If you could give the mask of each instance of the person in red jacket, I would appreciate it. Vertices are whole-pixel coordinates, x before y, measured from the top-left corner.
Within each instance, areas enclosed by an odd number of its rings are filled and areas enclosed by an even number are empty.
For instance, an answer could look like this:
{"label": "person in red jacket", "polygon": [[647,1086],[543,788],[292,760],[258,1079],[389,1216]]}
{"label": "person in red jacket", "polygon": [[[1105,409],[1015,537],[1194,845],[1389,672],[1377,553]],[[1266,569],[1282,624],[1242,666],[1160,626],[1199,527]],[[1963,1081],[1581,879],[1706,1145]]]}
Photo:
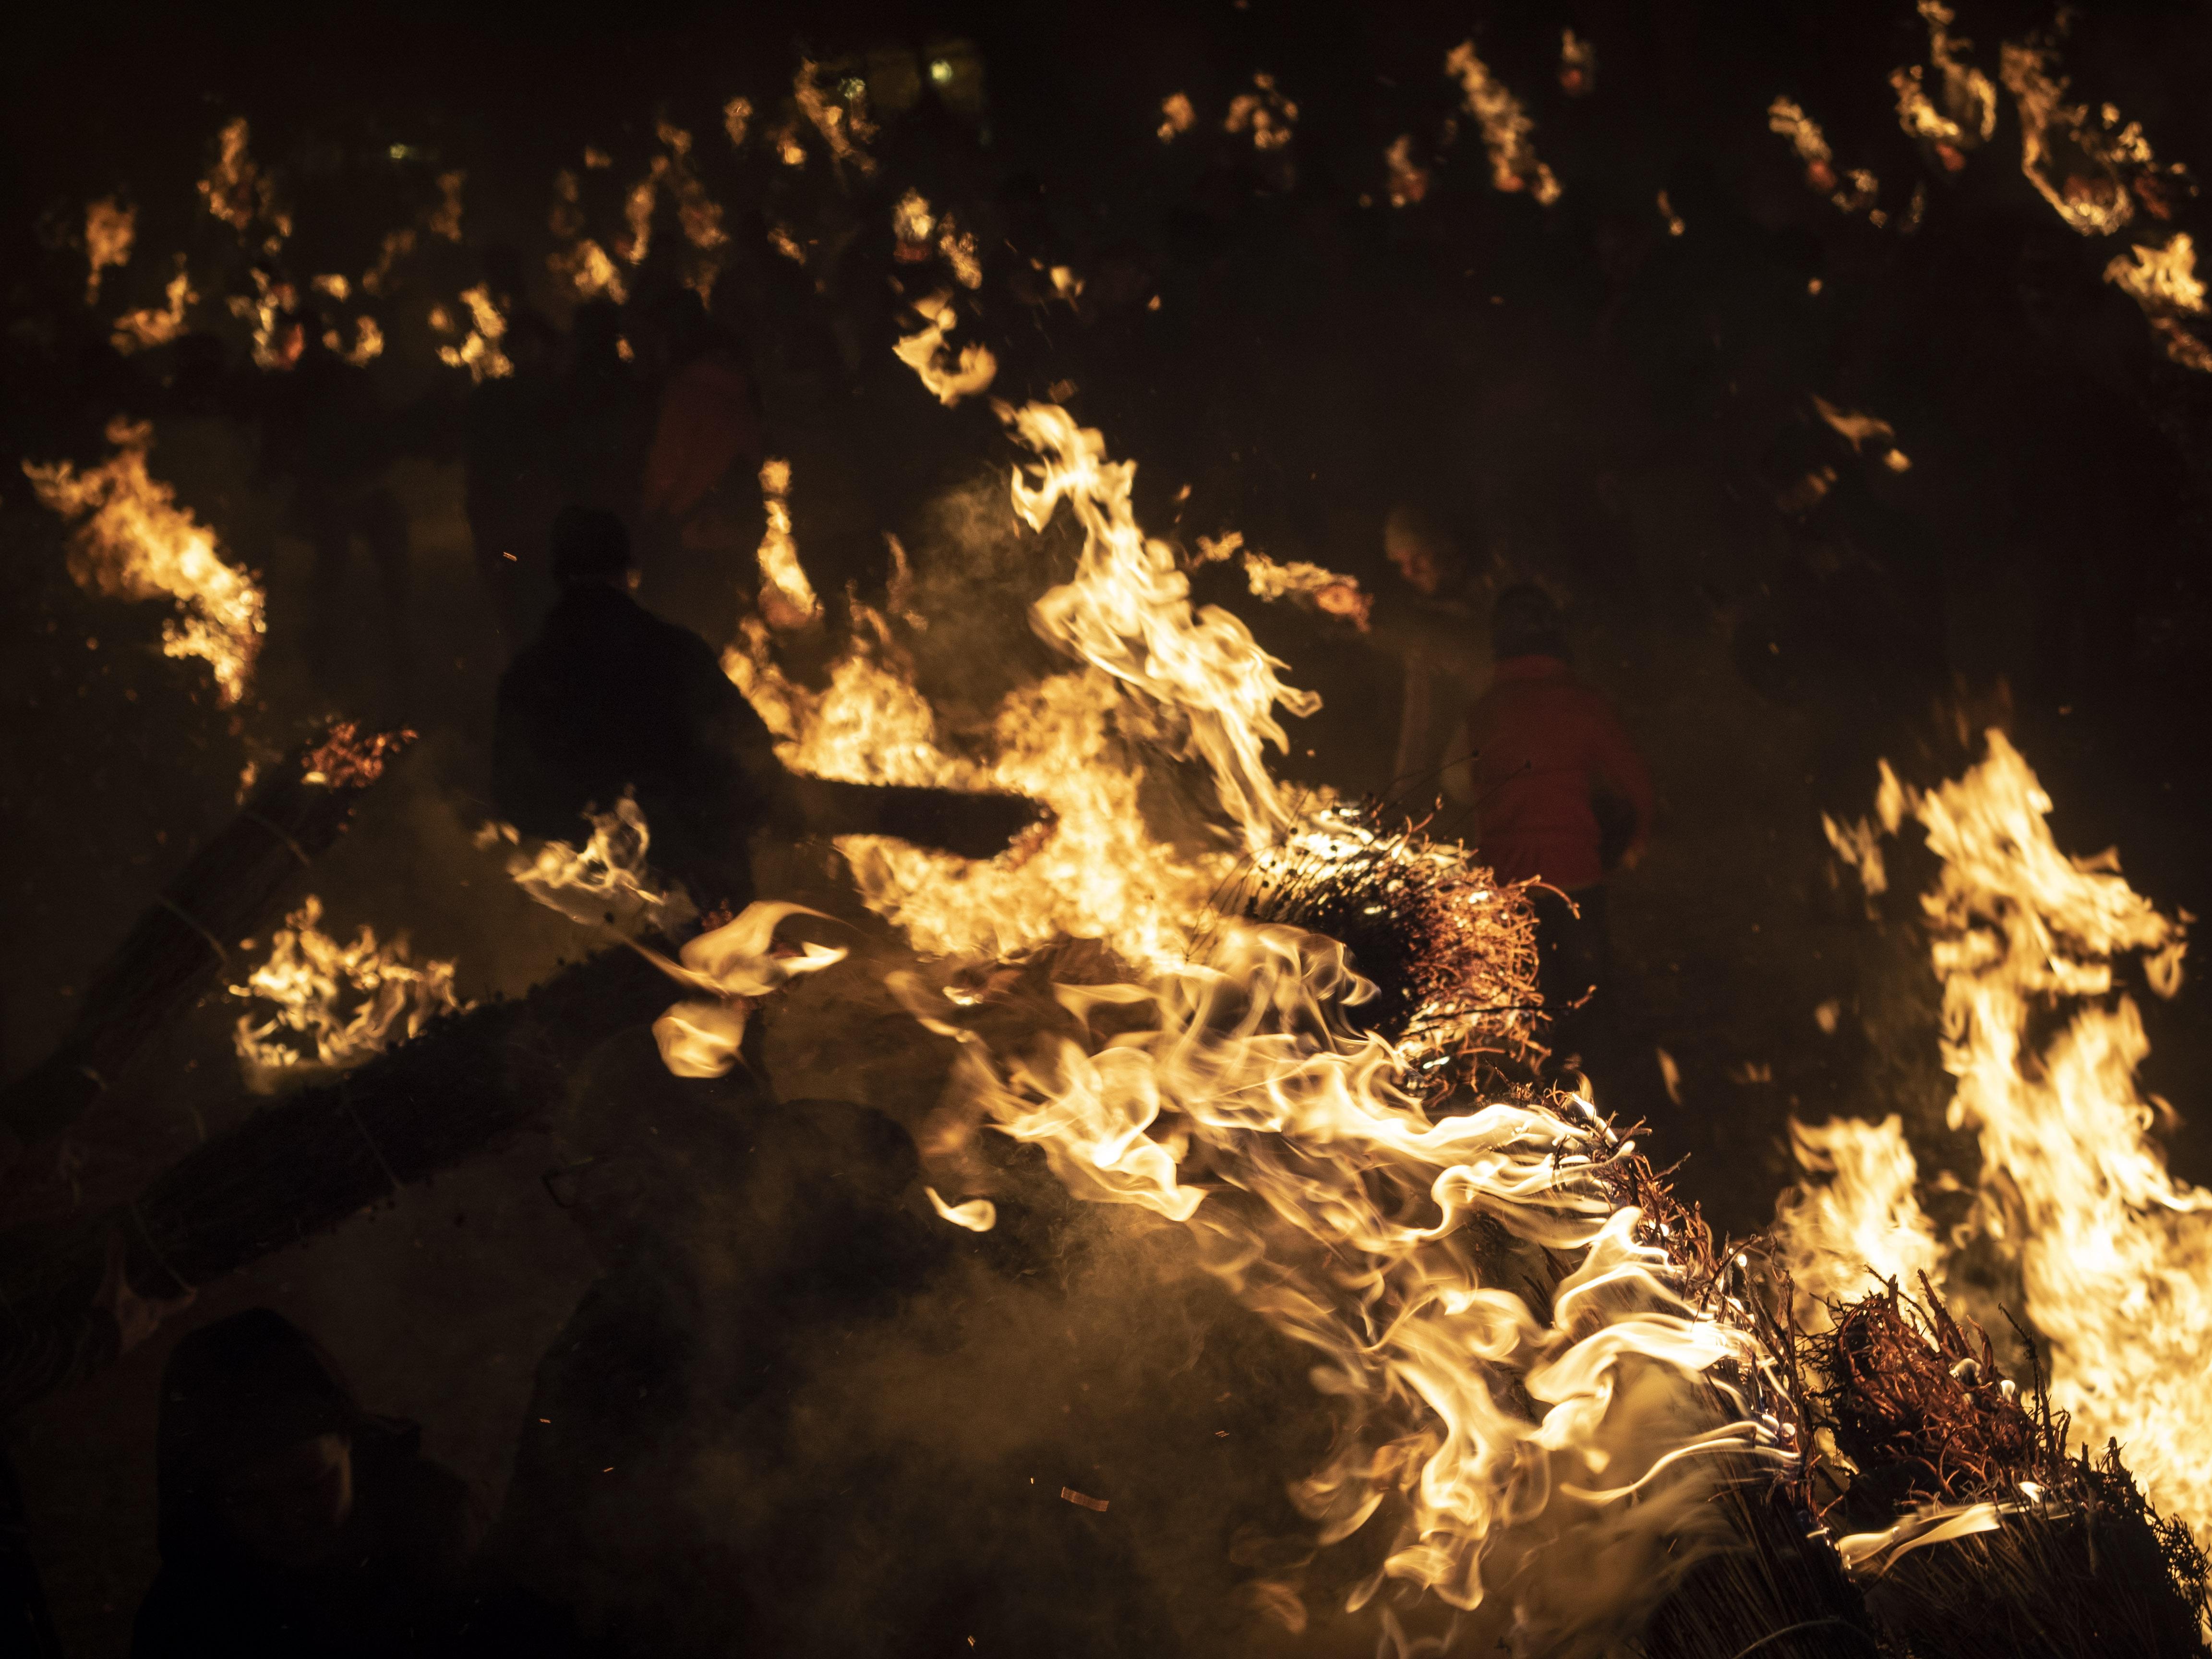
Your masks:
{"label": "person in red jacket", "polygon": [[1634,866],[1643,854],[1654,807],[1650,776],[1607,700],[1573,676],[1559,611],[1544,590],[1524,583],[1501,592],[1492,612],[1493,683],[1469,709],[1451,749],[1445,789],[1467,810],[1479,855],[1503,881],[1540,880],[1530,892],[1538,915],[1540,992],[1552,1014],[1555,1052],[1571,1057],[1593,1035],[1589,1012],[1599,996],[1606,968],[1605,878],[1613,867]]}

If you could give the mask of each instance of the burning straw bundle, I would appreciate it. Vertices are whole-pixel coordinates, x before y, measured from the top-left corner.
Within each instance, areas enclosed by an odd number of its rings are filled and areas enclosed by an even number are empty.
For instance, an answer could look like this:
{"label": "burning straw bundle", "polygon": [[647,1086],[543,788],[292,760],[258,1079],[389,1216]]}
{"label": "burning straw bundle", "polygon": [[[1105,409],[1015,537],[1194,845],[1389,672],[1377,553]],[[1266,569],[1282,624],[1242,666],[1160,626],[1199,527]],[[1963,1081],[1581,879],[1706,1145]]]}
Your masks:
{"label": "burning straw bundle", "polygon": [[370,733],[342,720],[271,769],[228,824],[198,851],[94,975],[75,1024],[57,1051],[0,1095],[0,1123],[25,1143],[57,1133],[81,1115],[121,1073],[158,1030],[204,992],[228,957],[229,943],[260,927],[296,874],[338,839],[361,797],[413,738],[410,732]]}
{"label": "burning straw bundle", "polygon": [[623,949],[574,965],[522,998],[444,1019],[423,1035],[331,1083],[301,1091],[185,1157],[131,1202],[38,1244],[11,1239],[0,1251],[0,1339],[40,1329],[86,1304],[100,1279],[108,1237],[125,1239],[131,1282],[149,1295],[209,1282],[266,1254],[330,1229],[407,1184],[459,1162],[536,1118],[562,1091],[570,1073],[596,1046],[619,1032],[649,1023],[668,1003],[667,979],[640,954]]}
{"label": "burning straw bundle", "polygon": [[1375,985],[1374,995],[1349,1011],[1362,1024],[1407,1050],[1425,1071],[1480,1052],[1524,1054],[1534,1048],[1535,1009],[1528,994],[1536,975],[1534,914],[1521,888],[1498,882],[1455,843],[1431,842],[1418,826],[1391,829],[1379,804],[1330,806],[1284,846],[1260,854],[1244,872],[1232,908],[1252,921],[1290,926],[1334,939],[1345,946],[1352,968]]}
{"label": "burning straw bundle", "polygon": [[2038,1366],[2027,1395],[1998,1374],[1986,1334],[1951,1315],[1923,1275],[1921,1299],[1902,1296],[1893,1279],[1884,1290],[1832,1309],[1832,1328],[1801,1339],[1810,1401],[1826,1419],[1835,1449],[1824,1472],[1838,1492],[1830,1512],[1869,1530],[1842,1541],[1872,1611],[1900,1647],[1949,1659],[2083,1659],[2091,1655],[2203,1656],[2208,1563],[2182,1522],[2158,1516],[2109,1443],[2102,1456],[2068,1456],[2068,1415],[2052,1409]]}
{"label": "burning straw bundle", "polygon": [[[1715,1468],[1708,1506],[1723,1523],[1723,1546],[1694,1559],[1649,1621],[1639,1643],[1648,1659],[1730,1659],[1755,1653],[1764,1659],[1863,1659],[1882,1652],[1864,1606],[1807,1505],[1802,1465],[1779,1468],[1732,1453]],[[1717,1411],[1762,1419],[1778,1440],[1802,1449],[1802,1382],[1792,1349],[1765,1311],[1765,1302],[1750,1279],[1753,1258],[1717,1244],[1697,1207],[1686,1207],[1674,1197],[1663,1175],[1638,1154],[1615,1165],[1615,1200],[1641,1213],[1643,1242],[1664,1250],[1675,1268],[1684,1301],[1704,1315],[1751,1331],[1771,1368],[1730,1364],[1718,1369],[1707,1384]]]}

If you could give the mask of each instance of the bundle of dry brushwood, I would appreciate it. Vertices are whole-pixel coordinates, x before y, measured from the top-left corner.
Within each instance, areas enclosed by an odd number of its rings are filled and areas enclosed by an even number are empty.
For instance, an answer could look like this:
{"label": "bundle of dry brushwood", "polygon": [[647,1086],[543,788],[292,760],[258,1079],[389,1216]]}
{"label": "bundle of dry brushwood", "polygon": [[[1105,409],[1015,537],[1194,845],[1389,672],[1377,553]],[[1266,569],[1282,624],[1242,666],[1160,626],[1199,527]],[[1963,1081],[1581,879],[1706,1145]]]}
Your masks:
{"label": "bundle of dry brushwood", "polygon": [[1895,1650],[1950,1659],[2081,1659],[2115,1653],[2190,1659],[2206,1654],[2207,1560],[2181,1520],[2160,1516],[2124,1468],[2118,1445],[2069,1454],[2068,1415],[2052,1408],[2031,1337],[2021,1333],[2031,1364],[2025,1389],[2000,1374],[1987,1335],[1970,1321],[1954,1318],[1923,1275],[1918,1298],[1903,1294],[1893,1279],[1881,1291],[1833,1307],[1831,1328],[1799,1338],[1808,1403],[1833,1449],[1814,1457],[1804,1477],[1833,1527],[1868,1540],[1856,1568],[1869,1607]]}
{"label": "bundle of dry brushwood", "polygon": [[156,1032],[205,991],[237,941],[261,927],[299,873],[342,835],[362,795],[413,739],[412,732],[368,732],[350,721],[337,721],[269,769],[228,824],[196,854],[95,974],[67,1036],[46,1060],[0,1093],[0,1125],[26,1145],[61,1133],[111,1086]]}

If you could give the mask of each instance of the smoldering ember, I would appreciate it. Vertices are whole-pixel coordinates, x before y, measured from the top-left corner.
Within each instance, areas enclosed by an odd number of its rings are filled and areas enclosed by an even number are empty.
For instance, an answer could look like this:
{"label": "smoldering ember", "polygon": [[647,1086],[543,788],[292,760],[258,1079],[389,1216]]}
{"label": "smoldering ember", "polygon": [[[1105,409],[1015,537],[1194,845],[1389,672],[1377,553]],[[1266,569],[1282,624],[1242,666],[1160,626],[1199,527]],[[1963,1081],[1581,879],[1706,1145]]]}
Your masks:
{"label": "smoldering ember", "polygon": [[2212,1172],[2207,1037],[2186,953],[2210,880],[2212,305],[2198,268],[2212,23],[2189,8],[1968,0],[1768,7],[1471,5],[501,9],[48,9],[9,21],[3,367],[5,973],[0,1012],[0,1653],[55,1656],[1463,1656],[1938,1659],[2212,1653]]}

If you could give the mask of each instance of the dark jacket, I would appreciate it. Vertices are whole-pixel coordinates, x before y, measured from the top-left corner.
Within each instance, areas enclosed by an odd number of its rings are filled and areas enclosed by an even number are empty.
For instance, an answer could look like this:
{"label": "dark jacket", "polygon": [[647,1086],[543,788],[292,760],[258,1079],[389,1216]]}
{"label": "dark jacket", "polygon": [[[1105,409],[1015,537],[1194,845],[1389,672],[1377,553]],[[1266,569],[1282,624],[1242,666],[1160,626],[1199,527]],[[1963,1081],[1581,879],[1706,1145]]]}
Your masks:
{"label": "dark jacket", "polygon": [[[416,1426],[363,1412],[319,1346],[280,1315],[261,1308],[203,1328],[179,1345],[164,1372],[157,1443],[160,1572],[138,1611],[133,1644],[134,1659],[336,1659],[452,1650],[466,1620],[465,1576],[482,1523],[465,1481],[421,1455]],[[255,1455],[325,1431],[343,1434],[351,1449],[354,1501],[334,1548],[313,1567],[278,1567],[255,1556],[231,1534],[219,1498],[223,1471]]]}
{"label": "dark jacket", "polygon": [[1607,864],[1600,807],[1616,804],[1626,818],[1627,849],[1641,851],[1655,805],[1650,775],[1607,699],[1574,678],[1565,660],[1532,653],[1499,661],[1492,686],[1471,708],[1455,749],[1470,758],[1446,775],[1450,793],[1474,804],[1480,856],[1504,881],[1538,878],[1570,891],[1602,880]]}
{"label": "dark jacket", "polygon": [[746,838],[764,823],[793,820],[788,777],[775,757],[772,733],[724,673],[712,648],[698,635],[655,617],[614,586],[582,583],[566,590],[548,615],[540,636],[518,655],[500,682],[495,740],[493,796],[500,813],[526,835],[580,842],[586,810],[610,811],[628,790],[646,816],[653,864],[685,881],[702,906],[720,902],[740,908],[754,896]]}

